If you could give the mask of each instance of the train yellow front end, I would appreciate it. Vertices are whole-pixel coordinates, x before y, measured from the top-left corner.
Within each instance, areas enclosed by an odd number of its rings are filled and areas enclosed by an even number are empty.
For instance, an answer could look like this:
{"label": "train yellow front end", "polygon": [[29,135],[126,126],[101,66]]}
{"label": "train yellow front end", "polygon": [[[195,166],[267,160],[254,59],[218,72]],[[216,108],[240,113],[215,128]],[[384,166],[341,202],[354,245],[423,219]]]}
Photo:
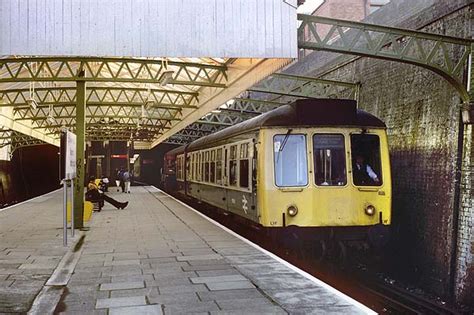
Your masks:
{"label": "train yellow front end", "polygon": [[[302,227],[349,227],[387,225],[391,224],[391,179],[389,157],[386,133],[384,128],[355,128],[351,127],[341,128],[285,128],[263,128],[260,133],[258,156],[258,169],[265,170],[258,174],[258,195],[261,224],[267,227],[297,226]],[[361,167],[367,172],[368,166],[372,176],[376,175],[375,180],[366,175],[362,180],[358,177]],[[365,161],[358,166],[357,161],[361,156]]]}

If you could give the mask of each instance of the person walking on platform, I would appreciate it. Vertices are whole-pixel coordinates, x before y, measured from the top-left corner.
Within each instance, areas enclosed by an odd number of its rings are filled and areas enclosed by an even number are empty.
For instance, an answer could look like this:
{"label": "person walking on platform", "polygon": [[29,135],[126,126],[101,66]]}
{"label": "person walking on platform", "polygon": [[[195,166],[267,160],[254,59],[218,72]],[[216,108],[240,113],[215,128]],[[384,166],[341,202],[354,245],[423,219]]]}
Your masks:
{"label": "person walking on platform", "polygon": [[103,192],[99,189],[99,188],[95,183],[95,176],[90,176],[89,181],[87,188],[86,196],[86,200],[91,201],[97,201],[101,202],[106,201],[111,204],[118,209],[123,209],[128,206],[128,202],[120,202],[108,196]]}
{"label": "person walking on platform", "polygon": [[119,172],[120,186],[123,194],[124,191],[125,193],[125,188],[124,175],[125,171],[123,167],[122,166]]}
{"label": "person walking on platform", "polygon": [[125,171],[122,176],[123,178],[125,191],[126,193],[130,193],[131,179],[131,175],[129,171]]}

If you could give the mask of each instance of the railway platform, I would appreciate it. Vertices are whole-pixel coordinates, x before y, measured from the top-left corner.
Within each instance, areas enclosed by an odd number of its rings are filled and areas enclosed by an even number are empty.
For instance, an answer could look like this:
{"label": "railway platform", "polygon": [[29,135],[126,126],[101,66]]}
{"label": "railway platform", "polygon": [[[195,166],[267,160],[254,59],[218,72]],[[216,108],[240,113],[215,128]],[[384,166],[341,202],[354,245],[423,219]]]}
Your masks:
{"label": "railway platform", "polygon": [[176,314],[183,313],[216,314],[283,314],[287,313],[366,314],[372,311],[341,293],[208,219],[191,208],[154,187],[132,187],[132,194],[110,193],[116,199],[130,202],[126,209],[118,210],[106,204],[102,211],[94,213],[87,230],[77,234],[68,247],[62,247],[61,191],[57,191],[4,210],[0,212],[0,313],[17,312],[45,313],[136,314]]}

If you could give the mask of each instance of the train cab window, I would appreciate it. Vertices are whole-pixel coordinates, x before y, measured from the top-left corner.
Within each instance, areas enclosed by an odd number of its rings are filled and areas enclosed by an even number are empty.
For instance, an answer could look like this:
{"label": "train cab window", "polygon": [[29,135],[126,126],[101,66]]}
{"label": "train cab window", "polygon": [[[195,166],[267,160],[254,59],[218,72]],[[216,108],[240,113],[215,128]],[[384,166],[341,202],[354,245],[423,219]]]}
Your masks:
{"label": "train cab window", "polygon": [[230,147],[229,162],[229,184],[232,186],[237,186],[237,159],[237,145],[233,145]]}
{"label": "train cab window", "polygon": [[313,147],[315,183],[319,186],[344,186],[347,182],[344,136],[339,134],[315,134],[313,137]]}
{"label": "train cab window", "polygon": [[308,182],[307,151],[306,146],[306,136],[301,134],[290,134],[291,129],[287,134],[275,135],[273,140],[274,162],[275,184],[280,187],[305,186],[309,183]]}
{"label": "train cab window", "polygon": [[215,183],[215,150],[212,150],[210,153],[210,181],[211,183]]}
{"label": "train cab window", "polygon": [[240,145],[240,150],[239,171],[239,186],[243,188],[248,188],[249,184],[249,164],[248,155],[249,157],[248,150],[248,143],[245,143]]}
{"label": "train cab window", "polygon": [[220,185],[222,184],[222,148],[218,148],[216,154],[216,183]]}
{"label": "train cab window", "polygon": [[380,144],[380,140],[377,135],[369,134],[351,134],[351,141],[352,161],[353,181],[356,186],[378,186],[382,185],[382,172],[381,165]]}

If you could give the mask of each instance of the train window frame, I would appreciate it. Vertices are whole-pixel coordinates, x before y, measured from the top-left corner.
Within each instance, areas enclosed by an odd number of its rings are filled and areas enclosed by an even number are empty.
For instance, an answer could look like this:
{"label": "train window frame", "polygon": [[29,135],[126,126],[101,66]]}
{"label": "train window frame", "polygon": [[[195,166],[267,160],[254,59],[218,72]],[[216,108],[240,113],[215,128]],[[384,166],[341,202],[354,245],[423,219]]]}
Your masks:
{"label": "train window frame", "polygon": [[[222,157],[223,159],[223,152],[224,148],[222,147],[218,147],[216,150],[216,184],[219,185],[223,185],[223,179],[222,181],[223,175],[222,177],[223,171],[222,173],[223,169],[222,167],[223,165]],[[218,172],[221,175],[219,176],[218,177]]]}
{"label": "train window frame", "polygon": [[[383,164],[382,147],[382,143],[380,135],[375,133],[363,132],[351,132],[349,136],[350,153],[350,158],[351,178],[351,182],[354,187],[364,187],[379,188],[383,187],[385,183],[384,180]],[[379,179],[379,184],[375,185],[358,185],[355,183],[354,176],[355,172],[354,171],[354,160],[355,156],[353,148],[352,137],[355,136],[363,136],[361,135],[377,137],[378,143],[378,148],[377,152],[378,156],[378,173],[376,168],[373,163],[368,163]]]}
{"label": "train window frame", "polygon": [[[308,157],[310,150],[308,146],[308,137],[307,133],[299,132],[293,133],[276,133],[272,136],[271,147],[273,158],[272,157],[273,179],[273,183],[276,187],[280,189],[295,188],[301,189],[309,186],[310,184],[310,174],[309,176],[310,166]],[[278,185],[277,180],[277,175],[276,170],[277,172],[275,161],[276,157],[275,152],[275,138],[281,135],[284,139],[287,135],[288,137],[295,136],[303,136],[304,138],[305,159],[306,173],[305,171],[306,177],[306,183],[299,185]]]}
{"label": "train window frame", "polygon": [[[316,187],[321,188],[335,189],[336,188],[344,188],[348,186],[349,182],[348,178],[350,173],[349,171],[348,164],[349,159],[348,156],[348,143],[347,137],[348,139],[347,134],[339,132],[324,132],[318,130],[318,131],[311,133],[311,142],[309,145],[311,154],[311,169],[313,174],[312,176],[312,181]],[[342,136],[344,162],[345,176],[345,185],[318,185],[316,181],[316,167],[314,141],[315,136],[319,136],[322,135],[335,135]]]}
{"label": "train window frame", "polygon": [[209,182],[215,184],[216,180],[215,163],[215,153],[216,153],[215,149],[212,149],[210,152],[210,162],[209,178]]}
{"label": "train window frame", "polygon": [[[250,170],[249,149],[249,142],[244,142],[239,145],[239,157],[238,161],[239,169],[238,183],[240,188],[247,189],[249,189],[250,183],[250,179],[251,175]],[[245,160],[247,163],[246,168],[246,172],[242,171],[243,167],[241,166],[245,165]],[[244,187],[242,183],[244,178],[242,176],[246,176],[246,181],[245,179],[246,184]]]}
{"label": "train window frame", "polygon": [[203,152],[205,152],[204,169],[204,182],[209,183],[210,171],[210,154],[209,150],[207,150]]}
{"label": "train window frame", "polygon": [[[232,143],[229,147],[229,162],[228,160],[229,166],[229,186],[234,187],[239,187],[239,162],[238,158],[239,154],[238,152],[239,148],[239,144],[237,143]],[[232,165],[235,163],[234,169],[235,167],[235,170],[232,178],[232,172],[231,163]]]}

